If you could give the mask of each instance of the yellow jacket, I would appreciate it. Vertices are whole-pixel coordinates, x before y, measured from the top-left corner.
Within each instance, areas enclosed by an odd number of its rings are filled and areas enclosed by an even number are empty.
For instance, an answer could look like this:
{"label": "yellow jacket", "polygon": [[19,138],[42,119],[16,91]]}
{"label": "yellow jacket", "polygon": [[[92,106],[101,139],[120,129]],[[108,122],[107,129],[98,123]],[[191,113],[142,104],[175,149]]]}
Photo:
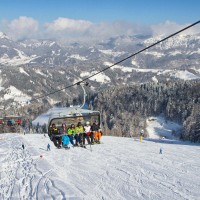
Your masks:
{"label": "yellow jacket", "polygon": [[76,134],[79,134],[84,132],[84,127],[82,126],[77,126],[75,129]]}

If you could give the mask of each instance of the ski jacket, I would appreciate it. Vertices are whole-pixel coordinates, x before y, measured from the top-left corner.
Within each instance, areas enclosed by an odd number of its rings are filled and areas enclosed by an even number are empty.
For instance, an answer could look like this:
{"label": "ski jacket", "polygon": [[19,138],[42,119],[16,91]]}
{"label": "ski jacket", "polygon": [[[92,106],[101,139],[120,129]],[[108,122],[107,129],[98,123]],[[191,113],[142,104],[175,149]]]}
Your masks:
{"label": "ski jacket", "polygon": [[77,126],[75,129],[75,133],[77,134],[84,133],[84,127],[82,126]]}
{"label": "ski jacket", "polygon": [[18,125],[21,125],[21,119],[18,119],[17,121]]}
{"label": "ski jacket", "polygon": [[13,118],[11,121],[12,125],[15,125],[15,120]]}
{"label": "ski jacket", "polygon": [[91,126],[84,126],[85,132],[87,133],[91,131]]}
{"label": "ski jacket", "polygon": [[12,121],[10,120],[8,120],[7,123],[8,126],[11,126],[12,125]]}
{"label": "ski jacket", "polygon": [[69,128],[68,131],[68,135],[72,135],[75,134],[75,129],[73,128]]}
{"label": "ski jacket", "polygon": [[70,141],[69,137],[67,135],[63,135],[62,138],[63,145],[68,145]]}
{"label": "ski jacket", "polygon": [[98,131],[100,127],[98,127],[100,126],[94,123],[91,127],[91,130],[94,131]]}
{"label": "ski jacket", "polygon": [[51,128],[50,131],[50,135],[51,135],[55,136],[59,134],[58,129],[56,128]]}
{"label": "ski jacket", "polygon": [[59,134],[61,134],[61,135],[67,132],[65,130],[62,126],[59,130]]}

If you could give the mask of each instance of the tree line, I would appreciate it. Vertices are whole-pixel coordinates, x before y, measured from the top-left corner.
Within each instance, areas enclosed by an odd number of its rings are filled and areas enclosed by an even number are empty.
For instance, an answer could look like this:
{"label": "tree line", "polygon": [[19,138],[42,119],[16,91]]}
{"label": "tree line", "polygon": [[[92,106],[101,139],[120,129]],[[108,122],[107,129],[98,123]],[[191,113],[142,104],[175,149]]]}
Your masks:
{"label": "tree line", "polygon": [[171,120],[182,125],[182,129],[179,137],[184,140],[189,140],[195,142],[200,142],[200,81],[179,81],[160,82],[156,83],[152,82],[128,86],[118,87],[112,87],[98,93],[89,95],[87,100],[90,107],[95,110],[100,110],[102,115],[102,122],[105,133],[109,135],[128,136],[136,136],[139,134],[139,130],[146,127],[146,119],[151,116],[156,116],[163,114],[166,118],[166,120]]}

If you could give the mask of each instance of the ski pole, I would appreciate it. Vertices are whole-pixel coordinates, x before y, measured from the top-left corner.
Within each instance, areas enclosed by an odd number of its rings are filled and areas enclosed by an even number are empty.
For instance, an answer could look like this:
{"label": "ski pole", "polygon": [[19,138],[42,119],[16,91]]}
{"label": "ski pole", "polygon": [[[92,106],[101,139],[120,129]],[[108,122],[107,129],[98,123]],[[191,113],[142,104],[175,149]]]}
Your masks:
{"label": "ski pole", "polygon": [[90,151],[92,152],[91,142],[90,145]]}

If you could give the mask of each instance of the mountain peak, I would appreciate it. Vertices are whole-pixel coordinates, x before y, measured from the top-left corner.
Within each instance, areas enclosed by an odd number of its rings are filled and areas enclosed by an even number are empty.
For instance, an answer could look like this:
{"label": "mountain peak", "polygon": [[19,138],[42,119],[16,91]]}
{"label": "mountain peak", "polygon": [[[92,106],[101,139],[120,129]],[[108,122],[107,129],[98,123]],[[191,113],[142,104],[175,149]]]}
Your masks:
{"label": "mountain peak", "polygon": [[5,33],[1,32],[0,33],[0,39],[9,39],[9,38]]}

